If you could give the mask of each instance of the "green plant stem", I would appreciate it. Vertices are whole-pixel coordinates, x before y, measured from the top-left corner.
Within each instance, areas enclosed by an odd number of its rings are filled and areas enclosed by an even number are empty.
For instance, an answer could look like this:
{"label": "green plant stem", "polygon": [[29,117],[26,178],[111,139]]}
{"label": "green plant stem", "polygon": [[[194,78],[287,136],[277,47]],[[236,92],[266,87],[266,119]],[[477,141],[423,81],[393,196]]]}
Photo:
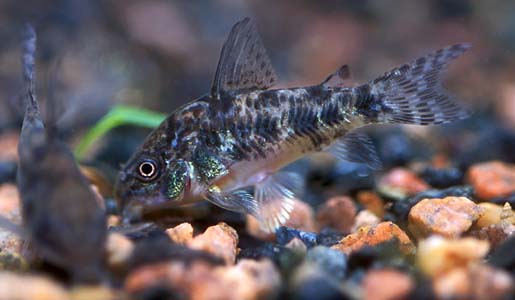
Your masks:
{"label": "green plant stem", "polygon": [[152,111],[134,107],[124,106],[115,106],[90,129],[79,142],[75,149],[75,155],[77,160],[82,160],[88,151],[94,143],[112,129],[122,125],[133,125],[151,128],[156,128],[166,117],[166,115]]}

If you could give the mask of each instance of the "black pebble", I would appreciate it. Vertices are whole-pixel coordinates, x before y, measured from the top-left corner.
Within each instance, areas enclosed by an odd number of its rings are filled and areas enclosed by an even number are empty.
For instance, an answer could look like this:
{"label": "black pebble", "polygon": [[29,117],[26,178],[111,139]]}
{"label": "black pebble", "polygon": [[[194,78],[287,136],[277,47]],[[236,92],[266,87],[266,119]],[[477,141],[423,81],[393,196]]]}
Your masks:
{"label": "black pebble", "polygon": [[223,265],[223,260],[209,253],[197,250],[193,250],[185,246],[173,243],[168,236],[154,236],[137,242],[128,264],[130,269],[132,269],[143,265],[172,260],[175,261],[181,261],[188,264],[198,260],[206,262],[215,265]]}
{"label": "black pebble", "polygon": [[337,250],[331,249],[327,247],[323,246],[318,246],[313,248],[308,251],[306,257],[306,261],[312,263],[316,264],[319,268],[327,274],[339,280],[343,280],[345,277],[347,269],[347,256],[343,253]]}
{"label": "black pebble", "polygon": [[187,300],[187,296],[180,292],[174,287],[166,285],[159,283],[161,284],[156,284],[143,290],[136,293],[136,294],[132,295],[132,299],[139,300]]}
{"label": "black pebble", "polygon": [[440,189],[462,184],[464,175],[462,171],[457,168],[452,167],[445,169],[440,169],[431,167],[427,167],[422,171],[420,175],[424,181],[433,187]]}
{"label": "black pebble", "polygon": [[509,195],[504,197],[498,197],[491,200],[489,201],[492,203],[493,203],[500,205],[504,205],[507,201],[513,209],[514,206],[515,208],[515,193],[513,193]]}
{"label": "black pebble", "polygon": [[311,300],[315,299],[320,300],[341,300],[350,299],[345,295],[340,287],[336,282],[332,280],[328,280],[326,277],[320,276],[304,280],[292,293],[291,297],[287,297],[290,299],[303,300]]}
{"label": "black pebble", "polygon": [[502,268],[512,273],[513,276],[515,276],[515,236],[513,236],[505,241],[494,250],[489,259],[489,263],[496,267]]}
{"label": "black pebble", "polygon": [[316,244],[320,245],[329,247],[338,243],[345,235],[340,232],[335,230],[331,228],[323,228],[317,236]]}
{"label": "black pebble", "polygon": [[285,245],[289,242],[294,238],[298,238],[303,241],[305,245],[309,248],[313,247],[317,245],[317,234],[315,233],[307,232],[282,226],[276,230],[276,239],[277,243],[281,245]]}
{"label": "black pebble", "polygon": [[0,184],[3,183],[10,182],[14,183],[16,180],[17,165],[16,162],[12,161],[0,161]]}

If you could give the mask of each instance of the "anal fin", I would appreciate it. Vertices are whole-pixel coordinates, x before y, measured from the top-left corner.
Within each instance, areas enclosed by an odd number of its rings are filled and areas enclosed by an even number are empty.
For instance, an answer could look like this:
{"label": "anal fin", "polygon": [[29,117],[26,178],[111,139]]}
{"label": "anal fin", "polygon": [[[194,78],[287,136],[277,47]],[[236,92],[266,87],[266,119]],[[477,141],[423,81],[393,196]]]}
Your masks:
{"label": "anal fin", "polygon": [[343,137],[334,142],[334,143],[324,150],[340,160],[361,164],[365,164],[370,170],[379,170],[382,166],[381,162],[376,152],[374,145],[369,137],[363,134],[357,133],[348,133]]}

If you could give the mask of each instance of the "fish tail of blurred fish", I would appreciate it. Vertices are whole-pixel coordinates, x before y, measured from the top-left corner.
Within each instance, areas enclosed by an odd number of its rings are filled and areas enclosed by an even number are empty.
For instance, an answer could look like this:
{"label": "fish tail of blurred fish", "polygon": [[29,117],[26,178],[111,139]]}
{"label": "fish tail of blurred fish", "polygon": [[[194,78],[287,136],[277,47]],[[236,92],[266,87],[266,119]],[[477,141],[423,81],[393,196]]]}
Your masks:
{"label": "fish tail of blurred fish", "polygon": [[31,24],[26,24],[24,29],[23,40],[23,53],[22,57],[23,71],[23,77],[28,89],[28,100],[26,109],[28,113],[39,113],[39,109],[38,102],[36,98],[35,89],[35,63],[36,41],[36,34],[34,29]]}
{"label": "fish tail of blurred fish", "polygon": [[392,70],[366,84],[359,86],[356,91],[359,95],[354,106],[357,111],[372,123],[393,123],[427,125],[448,123],[468,117],[470,113],[454,101],[450,95],[442,88],[442,80],[449,63],[471,47],[467,44],[457,44],[436,51]]}
{"label": "fish tail of blurred fish", "polygon": [[35,87],[35,63],[36,41],[36,33],[34,29],[30,24],[26,24],[23,33],[23,44],[22,64],[23,76],[26,92],[25,96],[22,98],[26,106],[25,111],[18,149],[20,161],[28,161],[33,159],[34,153],[37,148],[45,144],[47,140],[47,134],[45,131],[45,127],[41,119],[40,110]]}

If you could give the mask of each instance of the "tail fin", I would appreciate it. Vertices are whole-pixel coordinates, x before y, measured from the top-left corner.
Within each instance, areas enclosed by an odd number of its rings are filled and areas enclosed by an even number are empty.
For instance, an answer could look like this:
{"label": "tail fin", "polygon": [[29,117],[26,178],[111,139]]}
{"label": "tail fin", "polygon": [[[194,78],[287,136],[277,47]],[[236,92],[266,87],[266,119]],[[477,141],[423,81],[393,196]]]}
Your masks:
{"label": "tail fin", "polygon": [[377,122],[412,124],[418,124],[423,125],[448,123],[468,117],[469,113],[457,104],[442,88],[442,77],[449,63],[471,47],[466,44],[458,44],[444,48],[387,72],[382,76],[358,88],[361,96],[355,105],[359,112]]}
{"label": "tail fin", "polygon": [[23,42],[23,49],[22,60],[23,76],[26,87],[26,96],[24,97],[26,108],[18,146],[18,151],[20,158],[20,167],[24,162],[35,163],[35,155],[41,151],[38,150],[46,144],[46,137],[45,128],[40,116],[40,112],[35,90],[35,62],[36,40],[36,35],[34,29],[28,23],[24,31]]}
{"label": "tail fin", "polygon": [[30,115],[39,114],[39,109],[38,102],[36,98],[35,87],[35,62],[36,40],[36,34],[33,28],[30,24],[27,24],[24,31],[23,42],[23,52],[22,56],[23,76],[25,83],[27,86],[28,99],[26,109],[26,114]]}

